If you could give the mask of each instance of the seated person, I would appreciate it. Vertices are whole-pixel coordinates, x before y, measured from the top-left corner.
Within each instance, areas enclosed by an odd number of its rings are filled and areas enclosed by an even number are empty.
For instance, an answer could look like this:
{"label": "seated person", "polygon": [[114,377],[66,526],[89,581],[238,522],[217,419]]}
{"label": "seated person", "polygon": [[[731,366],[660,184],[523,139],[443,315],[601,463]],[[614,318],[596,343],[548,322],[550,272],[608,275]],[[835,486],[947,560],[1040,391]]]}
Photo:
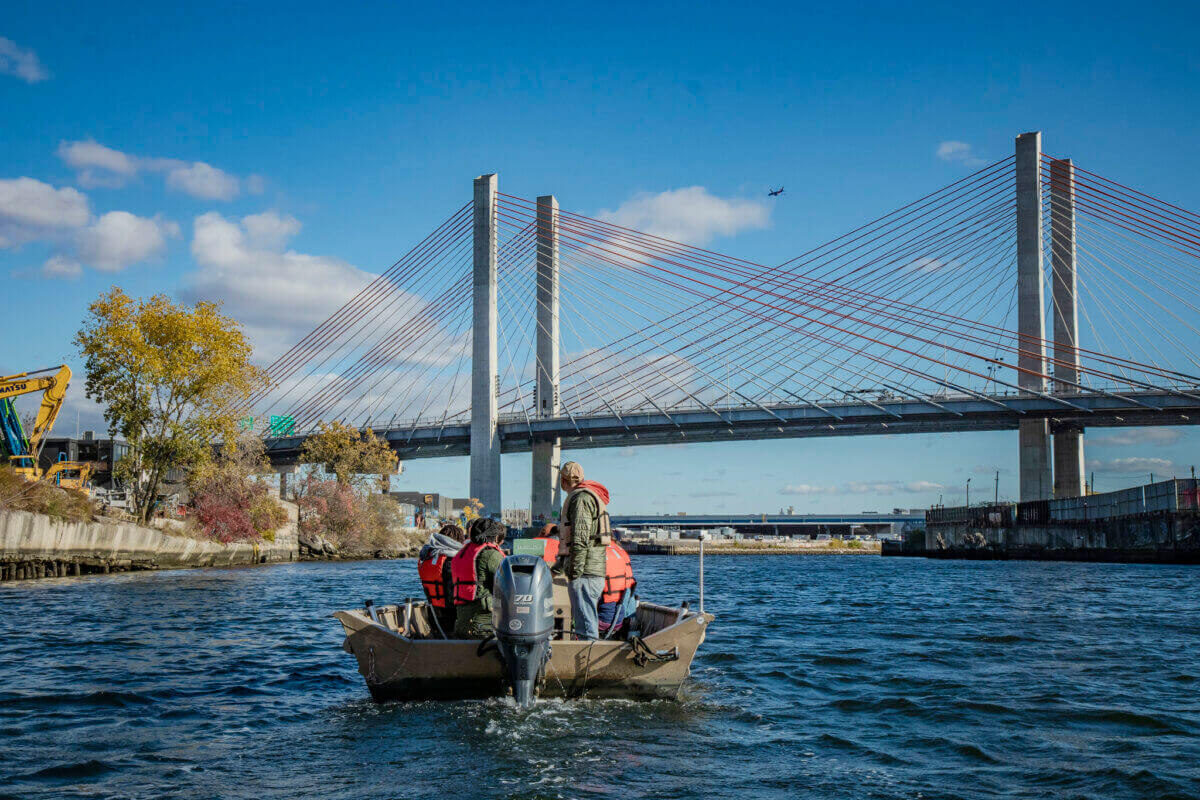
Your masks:
{"label": "seated person", "polygon": [[477,519],[470,524],[470,541],[451,559],[452,595],[456,611],[455,637],[484,639],[493,632],[492,617],[492,588],[496,573],[505,556],[501,548],[506,536],[506,528],[498,519]]}
{"label": "seated person", "polygon": [[628,628],[626,621],[636,613],[636,601],[633,594],[636,585],[629,555],[617,540],[613,540],[606,548],[604,588],[598,608],[600,638],[619,639],[624,636]]}
{"label": "seated person", "polygon": [[560,536],[558,526],[552,523],[543,526],[538,535],[533,538],[543,544],[543,551],[542,556],[545,561],[550,567],[554,567],[558,559],[560,544]]}
{"label": "seated person", "polygon": [[452,599],[452,588],[450,568],[452,557],[459,552],[466,540],[466,534],[458,525],[446,524],[437,533],[432,533],[429,540],[420,550],[417,565],[422,587],[442,633],[448,636],[452,633],[456,620],[456,614]]}

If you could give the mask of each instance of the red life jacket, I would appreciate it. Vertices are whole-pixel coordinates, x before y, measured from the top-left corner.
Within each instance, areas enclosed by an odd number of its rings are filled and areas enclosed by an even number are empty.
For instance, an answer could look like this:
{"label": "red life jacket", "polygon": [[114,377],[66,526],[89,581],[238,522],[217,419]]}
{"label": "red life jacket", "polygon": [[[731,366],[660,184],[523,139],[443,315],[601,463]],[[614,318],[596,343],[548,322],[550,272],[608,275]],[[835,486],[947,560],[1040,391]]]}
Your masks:
{"label": "red life jacket", "polygon": [[451,560],[451,576],[453,587],[453,602],[455,606],[462,605],[475,601],[477,596],[478,580],[477,559],[479,554],[489,548],[503,553],[500,547],[491,542],[484,544],[466,543]]}
{"label": "red life jacket", "polygon": [[431,606],[438,609],[446,608],[449,603],[443,578],[443,568],[449,557],[444,554],[439,554],[432,558],[418,561],[418,572],[422,586]]}
{"label": "red life jacket", "polygon": [[544,550],[542,557],[547,564],[552,565],[555,563],[558,557],[560,542],[558,539],[538,537],[534,537],[534,539],[543,543]]}
{"label": "red life jacket", "polygon": [[606,570],[604,590],[601,597],[601,603],[610,603],[619,601],[627,589],[631,589],[636,586],[629,555],[615,540],[606,547]]}

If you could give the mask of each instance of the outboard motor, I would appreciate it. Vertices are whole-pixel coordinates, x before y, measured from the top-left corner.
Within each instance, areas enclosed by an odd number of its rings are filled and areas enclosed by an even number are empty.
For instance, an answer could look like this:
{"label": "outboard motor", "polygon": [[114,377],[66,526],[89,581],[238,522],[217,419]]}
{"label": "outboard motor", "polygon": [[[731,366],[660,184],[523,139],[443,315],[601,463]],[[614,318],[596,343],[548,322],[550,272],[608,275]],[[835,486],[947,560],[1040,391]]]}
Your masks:
{"label": "outboard motor", "polygon": [[493,622],[498,649],[517,705],[525,708],[533,703],[535,686],[550,655],[550,643],[554,628],[553,582],[551,572],[540,556],[524,554],[505,557],[497,573],[493,585]]}

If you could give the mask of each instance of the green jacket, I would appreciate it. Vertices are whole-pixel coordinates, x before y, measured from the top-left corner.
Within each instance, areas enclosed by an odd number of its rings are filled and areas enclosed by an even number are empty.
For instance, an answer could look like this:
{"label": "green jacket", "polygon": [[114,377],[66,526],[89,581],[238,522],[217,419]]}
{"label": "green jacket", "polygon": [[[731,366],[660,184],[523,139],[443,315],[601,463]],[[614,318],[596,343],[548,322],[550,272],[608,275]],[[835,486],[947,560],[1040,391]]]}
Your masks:
{"label": "green jacket", "polygon": [[492,589],[494,578],[505,556],[502,552],[486,547],[476,557],[476,573],[477,581],[476,600],[456,607],[455,637],[460,638],[484,638],[493,632],[492,615]]}
{"label": "green jacket", "polygon": [[565,523],[573,527],[566,573],[569,580],[575,580],[584,576],[605,576],[605,547],[596,545],[599,532],[599,505],[594,496],[587,492],[581,491],[572,498],[566,510]]}

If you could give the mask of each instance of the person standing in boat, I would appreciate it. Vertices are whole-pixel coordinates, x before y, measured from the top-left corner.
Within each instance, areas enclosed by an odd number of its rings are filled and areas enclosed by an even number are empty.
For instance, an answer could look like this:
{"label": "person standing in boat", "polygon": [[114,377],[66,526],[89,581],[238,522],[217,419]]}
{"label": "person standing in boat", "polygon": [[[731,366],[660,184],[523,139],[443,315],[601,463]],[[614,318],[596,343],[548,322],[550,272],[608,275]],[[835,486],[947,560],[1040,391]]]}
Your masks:
{"label": "person standing in boat", "polygon": [[506,537],[506,527],[497,519],[479,519],[471,522],[469,540],[451,560],[453,599],[456,611],[455,636],[459,638],[485,638],[493,632],[492,615],[492,589],[494,578],[505,556],[500,546]]}
{"label": "person standing in boat", "polygon": [[576,462],[570,461],[563,464],[560,470],[560,485],[566,496],[560,518],[560,554],[565,550],[564,570],[568,579],[568,593],[571,601],[573,626],[576,637],[581,639],[598,638],[598,607],[604,587],[606,548],[612,539],[607,508],[610,493],[602,484],[584,479],[583,468]]}
{"label": "person standing in boat", "polygon": [[456,611],[452,601],[453,593],[451,573],[451,559],[458,553],[466,539],[466,534],[458,525],[446,524],[438,532],[432,533],[429,540],[419,551],[417,568],[423,590],[443,633],[449,634],[454,629],[456,622]]}
{"label": "person standing in boat", "polygon": [[629,555],[618,541],[614,540],[606,547],[606,571],[603,591],[598,610],[598,626],[600,637],[608,639],[623,639],[626,629],[626,620],[636,613],[636,601],[633,596],[636,584]]}

